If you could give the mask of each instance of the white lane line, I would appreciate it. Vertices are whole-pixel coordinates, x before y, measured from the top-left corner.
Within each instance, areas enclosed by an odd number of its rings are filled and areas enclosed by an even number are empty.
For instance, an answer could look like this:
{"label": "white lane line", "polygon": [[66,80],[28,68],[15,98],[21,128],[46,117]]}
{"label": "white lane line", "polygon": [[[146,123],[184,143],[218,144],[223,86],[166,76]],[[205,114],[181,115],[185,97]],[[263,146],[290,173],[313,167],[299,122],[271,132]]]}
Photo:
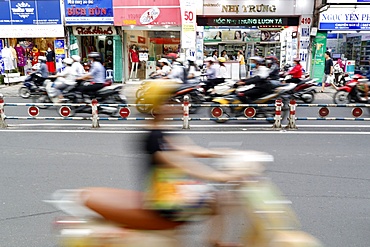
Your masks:
{"label": "white lane line", "polygon": [[[211,127],[218,128],[253,128],[272,128],[272,125],[259,124],[243,125],[218,125],[190,125],[190,128],[213,128]],[[61,124],[53,123],[44,123],[40,124],[8,124],[9,127],[30,127],[37,126],[35,127],[41,126],[62,127],[66,126],[87,127],[92,127],[92,124],[77,124],[69,123],[71,124],[65,123]],[[370,128],[370,125],[298,125],[297,128],[331,128]],[[145,127],[150,126],[147,124],[103,124],[100,122],[100,127]],[[182,124],[170,124],[166,125],[161,126],[168,127],[182,127]]]}
{"label": "white lane line", "polygon": [[[279,135],[303,135],[301,134],[310,135],[370,135],[370,132],[348,131],[343,132],[341,131],[314,131],[316,132],[310,131],[283,131],[285,130],[279,131],[247,131],[249,130],[241,131],[229,131],[219,130],[217,131],[171,131],[170,133],[180,134],[185,135],[200,135],[209,134],[216,135],[214,134],[222,135],[226,134],[228,135],[232,134],[233,135],[237,134],[238,135],[243,134],[247,135],[254,134],[265,134],[272,135],[270,134]],[[0,129],[0,132],[12,132],[35,133],[78,133],[101,134],[129,134],[148,133],[144,130],[100,130],[96,129],[88,130],[36,130],[28,129],[30,130],[20,129]]]}

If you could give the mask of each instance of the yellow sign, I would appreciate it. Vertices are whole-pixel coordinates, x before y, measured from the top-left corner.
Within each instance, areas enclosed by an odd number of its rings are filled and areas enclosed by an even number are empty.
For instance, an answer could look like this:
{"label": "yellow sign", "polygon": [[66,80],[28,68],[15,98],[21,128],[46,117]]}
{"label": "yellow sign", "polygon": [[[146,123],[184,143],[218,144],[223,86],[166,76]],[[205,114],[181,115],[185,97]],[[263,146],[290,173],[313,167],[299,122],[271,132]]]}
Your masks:
{"label": "yellow sign", "polygon": [[64,54],[65,52],[63,48],[56,48],[55,50],[55,54]]}
{"label": "yellow sign", "polygon": [[182,30],[185,32],[195,32],[195,28],[194,24],[183,24],[182,26]]}
{"label": "yellow sign", "polygon": [[123,24],[126,25],[136,25],[137,24],[136,20],[123,20]]}

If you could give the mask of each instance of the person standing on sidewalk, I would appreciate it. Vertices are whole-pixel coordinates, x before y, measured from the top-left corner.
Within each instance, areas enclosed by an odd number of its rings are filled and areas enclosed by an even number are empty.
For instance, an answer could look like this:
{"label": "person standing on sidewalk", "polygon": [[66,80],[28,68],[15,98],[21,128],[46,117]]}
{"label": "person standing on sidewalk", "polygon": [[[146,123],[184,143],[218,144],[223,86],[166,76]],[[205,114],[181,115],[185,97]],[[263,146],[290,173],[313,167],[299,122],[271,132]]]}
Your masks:
{"label": "person standing on sidewalk", "polygon": [[328,51],[326,51],[324,55],[325,57],[325,65],[324,74],[322,82],[322,90],[319,92],[323,93],[325,88],[325,85],[327,81],[329,76],[333,76],[333,60],[331,59],[330,52]]}

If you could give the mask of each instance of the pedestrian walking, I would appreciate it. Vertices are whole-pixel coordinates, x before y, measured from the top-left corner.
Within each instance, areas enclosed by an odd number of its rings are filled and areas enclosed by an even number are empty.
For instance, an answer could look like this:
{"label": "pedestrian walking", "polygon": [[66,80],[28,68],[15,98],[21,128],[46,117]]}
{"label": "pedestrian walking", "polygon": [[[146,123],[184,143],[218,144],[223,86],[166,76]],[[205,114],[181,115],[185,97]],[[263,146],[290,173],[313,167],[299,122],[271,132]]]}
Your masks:
{"label": "pedestrian walking", "polygon": [[328,51],[326,51],[324,55],[325,57],[325,63],[324,74],[322,82],[322,90],[319,92],[323,93],[327,82],[330,80],[332,80],[333,72],[333,60],[331,58],[330,52]]}

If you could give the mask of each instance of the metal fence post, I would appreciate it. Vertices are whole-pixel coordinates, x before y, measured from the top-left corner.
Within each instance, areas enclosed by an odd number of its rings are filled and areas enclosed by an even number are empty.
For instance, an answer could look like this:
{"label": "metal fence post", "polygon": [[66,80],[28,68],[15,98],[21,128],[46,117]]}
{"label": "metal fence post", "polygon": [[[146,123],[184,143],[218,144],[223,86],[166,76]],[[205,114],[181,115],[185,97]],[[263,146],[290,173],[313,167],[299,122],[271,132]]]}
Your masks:
{"label": "metal fence post", "polygon": [[275,102],[275,122],[273,126],[274,129],[281,129],[282,127],[281,123],[282,121],[281,111],[282,109],[282,99],[277,99]]}
{"label": "metal fence post", "polygon": [[189,96],[185,95],[184,97],[183,110],[183,129],[190,129],[189,122]]}
{"label": "metal fence post", "polygon": [[4,101],[3,96],[4,95],[0,94],[0,128],[6,128],[7,126],[7,124],[5,122],[5,118],[4,105]]}
{"label": "metal fence post", "polygon": [[296,101],[293,99],[291,99],[289,104],[290,108],[289,119],[288,117],[289,122],[287,126],[285,127],[288,129],[297,129],[296,122],[295,124],[296,118]]}
{"label": "metal fence post", "polygon": [[99,120],[98,113],[98,101],[95,99],[93,99],[91,103],[92,109],[92,128],[96,128],[100,127],[99,124],[98,118]]}

